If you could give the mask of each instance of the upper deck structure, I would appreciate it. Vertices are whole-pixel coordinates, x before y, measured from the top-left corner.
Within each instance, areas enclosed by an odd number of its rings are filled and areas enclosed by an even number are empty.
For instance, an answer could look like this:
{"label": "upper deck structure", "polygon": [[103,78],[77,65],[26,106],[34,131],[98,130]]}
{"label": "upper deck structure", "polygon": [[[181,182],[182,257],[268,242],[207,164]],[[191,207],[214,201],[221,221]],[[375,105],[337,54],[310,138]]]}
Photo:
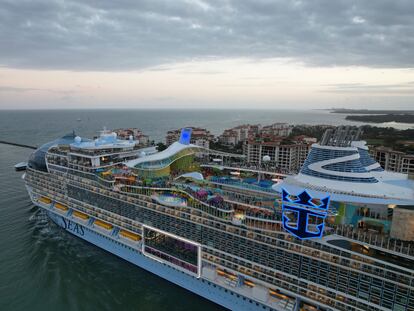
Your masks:
{"label": "upper deck structure", "polygon": [[333,200],[360,203],[386,203],[391,204],[414,205],[414,180],[405,174],[384,171],[379,164],[370,156],[365,141],[355,141],[351,139],[359,138],[359,134],[353,134],[351,128],[338,128],[335,133],[328,131],[324,136],[320,144],[312,144],[312,149],[299,174],[285,179],[284,183],[274,187],[279,190],[284,187],[292,191],[306,187],[316,198],[330,193]]}

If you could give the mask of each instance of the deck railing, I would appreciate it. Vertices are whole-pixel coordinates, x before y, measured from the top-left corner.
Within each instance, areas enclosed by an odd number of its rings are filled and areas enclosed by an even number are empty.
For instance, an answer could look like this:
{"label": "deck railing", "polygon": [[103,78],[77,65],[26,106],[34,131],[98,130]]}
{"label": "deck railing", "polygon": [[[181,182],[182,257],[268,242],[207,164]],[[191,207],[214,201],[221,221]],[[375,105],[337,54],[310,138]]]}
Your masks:
{"label": "deck railing", "polygon": [[397,253],[409,256],[414,256],[414,241],[404,241],[392,238],[388,235],[372,231],[356,228],[351,225],[339,225],[334,228],[327,234],[336,234],[347,238],[365,243],[371,245],[375,247],[386,249],[391,251]]}

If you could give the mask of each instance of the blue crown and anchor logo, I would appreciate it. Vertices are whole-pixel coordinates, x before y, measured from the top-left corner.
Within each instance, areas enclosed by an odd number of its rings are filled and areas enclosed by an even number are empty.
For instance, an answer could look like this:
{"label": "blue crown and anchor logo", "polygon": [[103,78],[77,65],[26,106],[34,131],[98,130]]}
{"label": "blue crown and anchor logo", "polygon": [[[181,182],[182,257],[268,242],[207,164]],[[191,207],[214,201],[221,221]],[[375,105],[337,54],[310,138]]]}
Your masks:
{"label": "blue crown and anchor logo", "polygon": [[[324,221],[327,215],[330,199],[330,195],[320,200],[321,204],[317,205],[312,202],[312,196],[305,190],[297,195],[297,199],[293,200],[289,197],[291,195],[284,189],[282,189],[282,223],[285,230],[300,239],[321,238],[323,234],[325,224]],[[317,231],[309,231],[309,217],[311,216],[318,218],[323,222],[315,226]],[[296,213],[296,224],[294,227],[288,223],[293,221],[287,216],[290,213]]]}
{"label": "blue crown and anchor logo", "polygon": [[190,144],[192,132],[192,128],[182,128],[179,141],[181,144],[188,145]]}

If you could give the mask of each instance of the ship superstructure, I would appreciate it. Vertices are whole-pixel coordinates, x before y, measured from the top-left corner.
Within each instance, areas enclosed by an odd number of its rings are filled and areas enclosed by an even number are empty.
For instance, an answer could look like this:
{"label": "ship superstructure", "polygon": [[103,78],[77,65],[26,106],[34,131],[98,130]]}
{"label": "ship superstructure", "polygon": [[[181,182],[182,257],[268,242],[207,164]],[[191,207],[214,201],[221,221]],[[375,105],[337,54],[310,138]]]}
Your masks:
{"label": "ship superstructure", "polygon": [[350,128],[339,128],[336,133],[328,132],[319,144],[314,145],[300,173],[294,177],[243,167],[243,156],[213,150],[190,144],[191,129],[183,129],[179,140],[160,153],[151,148],[141,149],[133,139],[119,141],[114,133],[103,131],[98,139],[91,140],[69,135],[40,147],[30,158],[25,176],[25,183],[33,203],[44,209],[52,220],[69,232],[170,281],[232,310],[414,310],[414,201],[413,182],[407,176],[385,172],[369,155],[365,144],[358,139],[359,133]]}

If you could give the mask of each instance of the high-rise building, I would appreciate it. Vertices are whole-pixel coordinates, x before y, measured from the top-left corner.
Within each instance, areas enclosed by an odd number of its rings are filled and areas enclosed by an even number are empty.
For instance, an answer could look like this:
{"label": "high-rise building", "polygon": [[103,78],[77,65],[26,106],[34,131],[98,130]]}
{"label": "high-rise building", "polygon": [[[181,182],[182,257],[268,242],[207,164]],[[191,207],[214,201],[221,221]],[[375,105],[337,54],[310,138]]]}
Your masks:
{"label": "high-rise building", "polygon": [[243,147],[243,153],[246,157],[246,162],[253,164],[262,165],[264,157],[266,156],[270,157],[270,161],[265,162],[283,171],[291,173],[297,172],[303,164],[311,147],[311,143],[316,141],[316,139],[302,136],[298,139],[295,139],[287,143],[285,143],[282,137],[274,137],[270,139],[256,138],[246,141]]}

